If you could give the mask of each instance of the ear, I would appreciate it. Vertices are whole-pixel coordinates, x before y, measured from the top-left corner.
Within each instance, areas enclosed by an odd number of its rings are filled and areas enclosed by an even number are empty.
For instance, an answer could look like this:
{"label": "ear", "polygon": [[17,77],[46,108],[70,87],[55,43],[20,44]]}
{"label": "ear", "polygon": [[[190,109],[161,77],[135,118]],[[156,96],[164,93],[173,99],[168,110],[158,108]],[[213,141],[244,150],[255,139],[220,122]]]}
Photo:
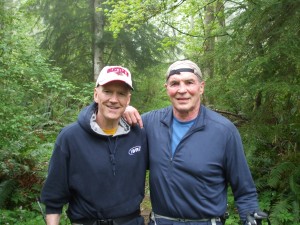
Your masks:
{"label": "ear", "polygon": [[127,107],[130,103],[131,97],[131,93],[129,93],[128,96]]}
{"label": "ear", "polygon": [[203,80],[200,84],[200,90],[201,96],[204,92],[205,88],[205,83]]}
{"label": "ear", "polygon": [[167,81],[164,85],[167,96],[170,97],[170,94],[168,88],[168,84]]}
{"label": "ear", "polygon": [[98,102],[98,91],[100,91],[96,88],[98,87],[94,88],[94,100],[97,104]]}

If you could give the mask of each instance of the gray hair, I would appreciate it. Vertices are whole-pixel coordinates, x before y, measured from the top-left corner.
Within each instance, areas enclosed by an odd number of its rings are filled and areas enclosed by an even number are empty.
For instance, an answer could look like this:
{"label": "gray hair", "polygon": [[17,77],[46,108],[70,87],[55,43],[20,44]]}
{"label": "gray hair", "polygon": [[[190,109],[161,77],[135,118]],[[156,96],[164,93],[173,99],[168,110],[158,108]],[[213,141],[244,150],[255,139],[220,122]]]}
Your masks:
{"label": "gray hair", "polygon": [[200,82],[201,80],[202,82],[203,78],[200,68],[197,65],[197,64],[189,60],[179,60],[170,65],[167,71],[166,76],[166,81],[168,80],[170,76],[176,74],[180,74],[180,72],[191,72],[195,74],[198,78]]}

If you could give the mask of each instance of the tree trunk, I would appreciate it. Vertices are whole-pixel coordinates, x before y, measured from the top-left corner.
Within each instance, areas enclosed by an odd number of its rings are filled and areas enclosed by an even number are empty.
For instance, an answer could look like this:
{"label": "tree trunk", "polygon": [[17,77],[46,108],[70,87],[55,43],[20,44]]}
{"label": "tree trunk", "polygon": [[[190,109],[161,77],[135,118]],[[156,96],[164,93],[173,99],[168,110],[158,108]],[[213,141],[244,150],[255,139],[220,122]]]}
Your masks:
{"label": "tree trunk", "polygon": [[225,11],[224,13],[225,8],[223,0],[218,0],[216,3],[216,9],[217,17],[219,24],[221,27],[225,27]]}
{"label": "tree trunk", "polygon": [[101,70],[104,66],[103,55],[103,48],[101,48],[100,44],[99,44],[103,37],[104,29],[104,15],[103,10],[99,10],[99,8],[102,8],[102,0],[91,0],[91,4],[92,16],[93,20],[92,24],[93,40],[92,44],[93,56],[93,78],[95,82]]}
{"label": "tree trunk", "polygon": [[204,17],[205,34],[206,38],[204,44],[204,52],[206,60],[206,64],[203,71],[205,76],[209,77],[213,77],[214,69],[214,62],[213,57],[211,57],[214,50],[215,40],[211,33],[213,25],[215,13],[214,12],[214,4],[212,3],[208,3],[205,9],[205,19]]}
{"label": "tree trunk", "polygon": [[212,33],[213,28],[216,24],[216,17],[219,26],[224,27],[225,25],[224,7],[224,3],[223,0],[218,0],[214,2],[208,2],[205,8],[205,15],[204,19],[205,33],[206,38],[204,44],[204,52],[206,60],[204,71],[205,76],[212,77],[214,76],[214,56],[213,58],[214,53],[215,43],[217,39]]}

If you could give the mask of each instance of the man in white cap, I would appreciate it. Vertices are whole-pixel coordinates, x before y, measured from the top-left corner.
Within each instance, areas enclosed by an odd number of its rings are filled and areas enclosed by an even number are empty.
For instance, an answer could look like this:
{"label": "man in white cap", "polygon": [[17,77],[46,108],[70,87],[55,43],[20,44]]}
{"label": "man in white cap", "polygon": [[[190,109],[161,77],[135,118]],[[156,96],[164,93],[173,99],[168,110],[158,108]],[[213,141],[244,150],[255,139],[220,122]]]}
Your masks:
{"label": "man in white cap", "polygon": [[174,62],[167,70],[165,88],[172,104],[168,107],[146,113],[139,117],[137,111],[132,107],[128,107],[124,116],[129,123],[139,123],[146,129],[149,150],[150,188],[151,203],[153,209],[150,224],[165,225],[175,225],[184,224],[195,225],[224,224],[224,216],[227,206],[227,188],[230,183],[234,195],[236,204],[243,224],[251,225],[256,223],[254,219],[249,222],[250,217],[263,219],[266,215],[258,210],[257,192],[249,169],[246,161],[240,136],[238,130],[229,120],[201,104],[201,97],[204,92],[205,84],[199,67],[193,62],[188,60]]}
{"label": "man in white cap", "polygon": [[137,126],[130,127],[121,117],[130,100],[132,85],[131,74],[129,70],[120,66],[106,66],[100,72],[94,91],[94,102],[81,111],[76,122],[62,129],[57,138],[49,166],[48,175],[41,193],[41,201],[46,207],[46,225],[58,225],[64,204],[68,204],[67,215],[73,225],[128,225],[133,224],[144,225],[144,220],[140,213],[140,204],[144,197],[144,188],[148,157],[145,132]]}

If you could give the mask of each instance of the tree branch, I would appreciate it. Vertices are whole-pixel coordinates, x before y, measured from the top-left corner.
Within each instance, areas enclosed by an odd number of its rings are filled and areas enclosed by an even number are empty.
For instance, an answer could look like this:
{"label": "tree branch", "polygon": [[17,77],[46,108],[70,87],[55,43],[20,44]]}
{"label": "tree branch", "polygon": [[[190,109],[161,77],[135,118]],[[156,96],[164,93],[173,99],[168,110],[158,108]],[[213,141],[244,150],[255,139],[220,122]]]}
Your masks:
{"label": "tree branch", "polygon": [[240,119],[244,121],[248,121],[250,120],[242,115],[230,112],[217,109],[213,109],[213,111],[217,112],[224,115],[232,116],[236,118]]}
{"label": "tree branch", "polygon": [[216,35],[210,36],[206,36],[206,37],[202,35],[193,35],[189,33],[182,31],[170,24],[164,21],[163,22],[163,23],[175,30],[181,34],[182,34],[193,37],[200,37],[205,39],[209,38],[216,37],[228,36],[229,34],[227,32],[223,34]]}

